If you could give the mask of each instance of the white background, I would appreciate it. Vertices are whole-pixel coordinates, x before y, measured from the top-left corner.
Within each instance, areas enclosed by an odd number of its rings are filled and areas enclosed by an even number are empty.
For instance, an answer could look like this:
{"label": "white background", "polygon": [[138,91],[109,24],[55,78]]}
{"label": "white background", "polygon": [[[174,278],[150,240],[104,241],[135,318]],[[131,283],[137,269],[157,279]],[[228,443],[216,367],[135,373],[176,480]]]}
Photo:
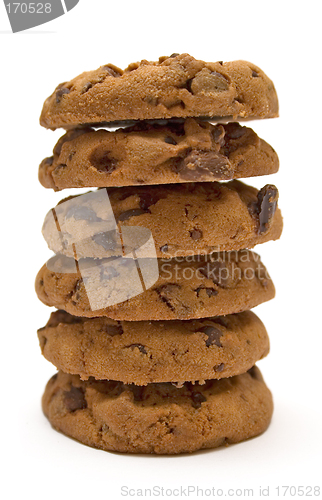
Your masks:
{"label": "white background", "polygon": [[[0,4],[1,200],[2,243],[1,248],[1,335],[1,446],[7,469],[0,487],[5,493],[4,498],[78,498],[121,498],[121,485],[133,488],[196,486],[222,488],[254,488],[254,497],[259,498],[259,487],[270,487],[270,498],[277,498],[276,486],[297,486],[320,485],[321,423],[322,419],[320,373],[321,367],[321,270],[320,247],[322,190],[321,185],[321,39],[320,35],[321,3],[317,1],[174,1],[134,1],[80,0],[80,4],[65,16],[22,34],[11,34],[4,6]],[[259,65],[275,82],[280,101],[280,118],[250,123],[256,132],[273,145],[280,157],[280,172],[270,177],[246,180],[258,187],[273,181],[279,188],[285,227],[281,241],[268,243],[256,247],[274,280],[277,290],[276,299],[255,309],[267,327],[271,340],[271,354],[258,365],[274,395],[275,413],[269,430],[259,438],[223,449],[173,457],[137,456],[107,453],[86,447],[53,431],[41,412],[40,398],[48,378],[56,371],[41,355],[35,330],[46,323],[50,310],[36,299],[33,286],[35,275],[50,254],[40,232],[44,216],[66,193],[54,193],[41,187],[37,179],[38,164],[52,149],[62,131],[51,132],[39,127],[38,120],[43,101],[58,84],[83,72],[111,62],[122,68],[139,59],[154,59],[174,52],[188,52],[193,56],[207,61],[245,59]]]}

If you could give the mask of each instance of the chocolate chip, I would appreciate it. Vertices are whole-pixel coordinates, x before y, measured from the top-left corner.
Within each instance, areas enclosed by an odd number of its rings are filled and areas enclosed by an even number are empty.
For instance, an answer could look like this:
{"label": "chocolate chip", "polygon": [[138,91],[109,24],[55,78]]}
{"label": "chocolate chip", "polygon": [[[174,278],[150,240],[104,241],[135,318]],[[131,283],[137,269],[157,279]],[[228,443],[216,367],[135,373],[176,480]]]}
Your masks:
{"label": "chocolate chip", "polygon": [[92,236],[92,240],[97,244],[101,246],[106,250],[113,250],[115,249],[117,245],[115,231],[106,231],[108,232],[104,232],[96,233],[96,234]]}
{"label": "chocolate chip", "polygon": [[225,128],[221,125],[216,125],[212,130],[212,137],[215,143],[220,145],[220,146],[224,145],[225,139],[225,133],[226,135]]}
{"label": "chocolate chip", "polygon": [[106,65],[101,68],[101,69],[107,72],[108,74],[107,76],[119,77],[122,76],[122,71],[115,67],[115,66],[110,65]]}
{"label": "chocolate chip", "polygon": [[115,381],[107,380],[97,380],[96,381],[94,377],[89,377],[88,381],[89,381],[91,385],[95,386],[95,390],[102,394],[107,394],[110,396],[114,396],[116,397],[120,395],[124,390],[126,386],[123,383]]}
{"label": "chocolate chip", "polygon": [[77,388],[73,386],[72,386],[70,391],[68,392],[64,391],[64,403],[67,409],[71,412],[73,412],[79,409],[83,409],[87,408],[87,403],[85,397],[84,390],[81,388]]}
{"label": "chocolate chip", "polygon": [[184,84],[179,87],[179,88],[183,88],[187,89],[190,93],[193,93],[192,90],[191,86],[192,84],[193,79],[191,78],[192,79],[188,79]]}
{"label": "chocolate chip", "polygon": [[58,171],[67,167],[67,165],[65,164],[61,163],[57,165],[54,169],[54,173],[56,174],[58,172],[60,172]]}
{"label": "chocolate chip", "polygon": [[166,244],[162,246],[161,245],[160,250],[161,252],[166,253],[168,252],[168,245]]}
{"label": "chocolate chip", "polygon": [[89,89],[93,87],[93,83],[91,82],[87,82],[82,88],[80,92],[82,94],[86,93]]}
{"label": "chocolate chip", "polygon": [[106,324],[108,325],[104,325],[100,330],[100,331],[105,333],[109,335],[110,336],[120,335],[123,334],[123,329],[121,325],[112,325]]}
{"label": "chocolate chip", "polygon": [[214,283],[223,288],[226,288],[227,286],[229,274],[228,268],[226,267],[224,262],[218,261],[214,262],[208,262],[207,265],[199,268],[200,273],[206,277],[206,278],[211,279]]}
{"label": "chocolate chip", "polygon": [[276,186],[267,184],[257,193],[257,201],[252,203],[247,207],[251,215],[255,217],[257,222],[257,233],[261,234],[265,232],[269,229],[270,222],[274,215],[277,207],[278,193]]}
{"label": "chocolate chip", "polygon": [[93,166],[100,172],[109,173],[113,172],[116,168],[118,161],[116,158],[112,157],[110,151],[102,150],[102,147],[98,147],[90,156],[90,161]]}
{"label": "chocolate chip", "polygon": [[178,136],[184,136],[185,134],[184,123],[185,122],[180,119],[172,119],[172,120],[167,122],[167,128],[173,133]]}
{"label": "chocolate chip", "polygon": [[278,192],[276,187],[272,185],[266,185],[260,190],[258,194],[259,220],[259,229],[260,233],[264,232],[268,229],[268,225],[271,219],[274,215],[277,207]]}
{"label": "chocolate chip", "polygon": [[245,127],[243,127],[236,123],[230,123],[225,126],[225,139],[224,143],[221,147],[220,152],[224,155],[229,158],[231,154],[238,150],[242,146],[244,140],[238,142],[238,139],[242,138],[247,133],[248,129]]}
{"label": "chocolate chip", "polygon": [[176,284],[167,284],[155,289],[161,301],[163,301],[166,305],[168,307],[173,311],[175,311],[175,308],[171,301],[175,300],[175,297],[176,293],[181,289],[180,285]]}
{"label": "chocolate chip", "polygon": [[[71,295],[77,300],[75,301],[79,301],[81,298],[80,290],[84,287],[84,279],[87,279],[85,278],[80,278],[76,283],[74,287],[74,293]],[[72,301],[73,305],[77,305],[77,304],[74,300]]]}
{"label": "chocolate chip", "polygon": [[204,70],[200,71],[193,79],[191,83],[191,91],[194,95],[199,94],[210,93],[217,93],[229,90],[229,82],[225,76],[220,73],[216,71],[210,72],[204,68]]}
{"label": "chocolate chip", "polygon": [[137,344],[132,344],[125,347],[130,348],[133,350],[136,348],[138,348],[141,353],[146,354],[147,354],[147,351],[146,351],[144,346],[141,344],[135,343]]}
{"label": "chocolate chip", "polygon": [[252,77],[259,77],[258,73],[257,72],[253,70],[252,73]]}
{"label": "chocolate chip", "polygon": [[227,90],[229,87],[229,83],[226,77],[220,73],[215,71],[213,72],[211,72],[212,80],[215,90]]}
{"label": "chocolate chip", "polygon": [[135,216],[139,216],[148,212],[146,210],[138,209],[133,209],[122,213],[118,216],[117,221],[125,221]]}
{"label": "chocolate chip", "polygon": [[177,145],[177,143],[171,136],[167,136],[164,138],[164,142],[165,142],[172,145]]}
{"label": "chocolate chip", "polygon": [[154,106],[157,106],[159,102],[159,98],[155,96],[150,95],[146,95],[142,100],[147,103]]}
{"label": "chocolate chip", "polygon": [[79,279],[76,283],[74,288],[75,292],[79,292],[82,287],[83,283],[83,278],[82,278],[80,279]]}
{"label": "chocolate chip", "polygon": [[73,217],[76,220],[85,220],[91,222],[97,222],[102,221],[91,208],[84,206],[80,205],[76,205],[71,207],[67,210],[65,218],[68,219]]}
{"label": "chocolate chip", "polygon": [[56,327],[60,324],[76,324],[83,323],[84,319],[72,315],[63,310],[59,310],[54,313],[52,313],[50,318],[46,326],[49,327]]}
{"label": "chocolate chip", "polygon": [[170,58],[174,58],[178,56],[180,54],[178,53],[174,53],[169,56]]}
{"label": "chocolate chip", "polygon": [[185,104],[181,99],[177,99],[167,104],[166,105],[167,109],[171,109],[175,107],[179,106],[183,109],[185,109]]}
{"label": "chocolate chip", "polygon": [[246,127],[242,127],[240,124],[236,123],[230,123],[225,125],[225,134],[227,138],[232,139],[237,139],[245,135],[247,129]]}
{"label": "chocolate chip", "polygon": [[161,194],[156,192],[156,190],[152,190],[144,192],[142,189],[139,193],[139,204],[141,209],[147,212],[149,212],[149,207],[155,204],[161,199],[166,197],[165,193]]}
{"label": "chocolate chip", "polygon": [[150,206],[154,205],[159,199],[159,198],[155,192],[149,193],[148,191],[147,193],[143,193],[139,195],[140,201],[139,200],[140,208],[145,211],[147,211],[148,210]]}
{"label": "chocolate chip", "polygon": [[205,290],[208,297],[215,296],[219,293],[218,292],[216,289],[208,287],[199,287],[194,291],[197,293],[197,297],[199,298],[200,292],[201,290]]}
{"label": "chocolate chip", "polygon": [[230,167],[229,161],[222,155],[214,151],[206,151],[190,150],[185,158],[178,159],[172,168],[175,172],[179,173],[180,177],[186,180],[196,180],[206,174],[210,175],[214,178],[229,177]]}
{"label": "chocolate chip", "polygon": [[54,157],[52,156],[50,157],[49,157],[45,159],[45,163],[48,165],[52,165],[54,160]]}
{"label": "chocolate chip", "polygon": [[221,372],[223,371],[225,367],[224,363],[222,363],[220,364],[215,366],[214,369],[215,372]]}
{"label": "chocolate chip", "polygon": [[206,341],[206,346],[208,347],[212,345],[215,345],[219,347],[222,347],[220,340],[223,334],[222,331],[217,328],[213,326],[205,326],[198,330],[199,331],[204,333],[209,337]]}
{"label": "chocolate chip", "polygon": [[202,238],[203,234],[201,230],[195,228],[191,232],[190,230],[190,235],[193,240],[197,240],[201,238]]}
{"label": "chocolate chip", "polygon": [[65,94],[69,94],[71,90],[65,87],[60,87],[56,92],[56,102],[57,104],[61,102],[62,96]]}
{"label": "chocolate chip", "polygon": [[192,406],[196,409],[200,408],[201,407],[201,403],[205,402],[207,399],[202,393],[198,392],[192,392],[191,396],[192,402]]}

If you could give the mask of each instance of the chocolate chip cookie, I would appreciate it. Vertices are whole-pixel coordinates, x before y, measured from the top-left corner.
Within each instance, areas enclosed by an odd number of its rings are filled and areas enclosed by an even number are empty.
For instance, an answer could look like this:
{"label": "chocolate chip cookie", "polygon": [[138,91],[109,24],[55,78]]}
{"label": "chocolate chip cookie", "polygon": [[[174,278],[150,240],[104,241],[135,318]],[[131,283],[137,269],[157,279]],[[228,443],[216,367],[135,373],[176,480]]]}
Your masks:
{"label": "chocolate chip cookie", "polygon": [[224,180],[270,174],[277,172],[279,164],[277,155],[271,146],[257,136],[252,129],[233,123],[213,126],[209,123],[189,118],[181,123],[168,123],[162,126],[140,122],[135,126],[113,132],[88,128],[71,130],[60,138],[53,151],[53,156],[43,160],[39,168],[39,180],[44,187],[59,190],[67,188],[124,186],[178,183],[186,182]]}
{"label": "chocolate chip cookie", "polygon": [[73,316],[61,310],[53,313],[45,327],[37,331],[43,355],[59,369],[67,373],[80,375],[82,380],[86,380],[90,377],[97,379],[117,380],[127,384],[143,385],[159,382],[175,382],[181,384],[188,381],[201,383],[205,380],[226,378],[246,372],[260,359],[267,355],[269,350],[269,340],[264,325],[252,311],[242,312],[238,314],[187,321],[152,321],[118,322],[108,318],[84,318]]}
{"label": "chocolate chip cookie", "polygon": [[201,117],[266,118],[278,116],[278,100],[273,83],[259,67],[245,61],[221,62],[209,63],[195,59],[187,54],[174,54],[169,57],[162,57],[156,62],[143,61],[131,64],[123,71],[110,63],[94,71],[85,72],[70,81],[58,85],[51,96],[45,101],[39,123],[46,128],[55,129],[61,127],[69,128],[84,124],[97,124],[125,120],[165,119],[175,117]]}
{"label": "chocolate chip cookie", "polygon": [[43,410],[53,427],[67,435],[87,445],[105,450],[134,453],[174,454],[194,451],[205,448],[213,448],[226,444],[239,442],[258,435],[267,429],[270,422],[273,410],[272,396],[257,367],[253,367],[247,373],[226,379],[206,381],[203,385],[187,383],[179,388],[170,383],[150,384],[144,387],[124,384],[112,381],[81,381],[77,375],[68,375],[60,371],[50,379],[46,387],[42,400]]}
{"label": "chocolate chip cookie", "polygon": [[121,238],[117,230],[124,235],[132,227],[131,240],[134,241],[135,229],[151,231],[154,242],[151,254],[145,257],[164,257],[183,256],[210,253],[216,251],[227,251],[253,247],[257,244],[278,239],[282,231],[282,215],[277,207],[278,191],[274,185],[266,185],[260,191],[239,181],[235,180],[227,183],[216,182],[175,184],[144,187],[144,186],[102,189],[85,195],[70,197],[59,204],[47,214],[43,227],[43,235],[50,249],[55,252],[79,259],[84,257],[103,258],[122,254]]}
{"label": "chocolate chip cookie", "polygon": [[[118,297],[122,297],[122,285],[109,260],[86,259],[84,263],[61,255],[53,258],[41,268],[36,279],[36,291],[40,300],[48,306],[54,306],[76,316],[95,317],[106,316],[113,319],[131,321],[189,319],[230,314],[248,310],[274,297],[275,291],[273,283],[259,257],[256,253],[246,250],[230,252],[201,256],[194,256],[185,258],[161,259],[157,261],[158,267],[157,280],[149,287],[123,301],[119,300],[113,304],[99,309],[100,305],[110,304],[109,298],[120,289]],[[136,278],[135,270],[126,268],[125,288],[129,289]],[[127,260],[124,258],[124,266],[128,266]],[[141,270],[145,263],[140,262]]]}

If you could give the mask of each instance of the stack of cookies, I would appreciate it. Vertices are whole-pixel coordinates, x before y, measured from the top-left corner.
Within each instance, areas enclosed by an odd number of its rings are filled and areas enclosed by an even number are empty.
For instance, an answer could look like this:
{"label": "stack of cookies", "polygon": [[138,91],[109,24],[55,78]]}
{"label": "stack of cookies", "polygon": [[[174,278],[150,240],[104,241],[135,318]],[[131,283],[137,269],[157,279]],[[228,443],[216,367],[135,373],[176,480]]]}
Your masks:
{"label": "stack of cookies", "polygon": [[106,450],[137,453],[176,454],[238,442],[262,433],[269,425],[273,408],[271,395],[255,363],[269,353],[269,340],[264,325],[250,309],[274,297],[274,286],[259,256],[248,249],[259,243],[279,239],[282,229],[282,217],[277,205],[278,191],[273,184],[258,190],[235,179],[276,173],[278,169],[278,158],[274,150],[250,128],[240,125],[236,120],[269,118],[278,116],[278,103],[274,85],[259,67],[245,61],[206,63],[185,54],[174,54],[154,62],[143,61],[132,64],[123,71],[111,63],[59,85],[45,102],[40,121],[43,126],[52,129],[62,127],[68,130],[55,146],[52,156],[41,163],[38,176],[43,187],[55,189],[95,187],[99,190],[64,199],[47,214],[43,228],[44,238],[56,255],[39,271],[36,281],[37,295],[42,302],[58,309],[38,332],[42,354],[60,370],[48,382],[43,398],[43,410],[54,428],[86,444]]}

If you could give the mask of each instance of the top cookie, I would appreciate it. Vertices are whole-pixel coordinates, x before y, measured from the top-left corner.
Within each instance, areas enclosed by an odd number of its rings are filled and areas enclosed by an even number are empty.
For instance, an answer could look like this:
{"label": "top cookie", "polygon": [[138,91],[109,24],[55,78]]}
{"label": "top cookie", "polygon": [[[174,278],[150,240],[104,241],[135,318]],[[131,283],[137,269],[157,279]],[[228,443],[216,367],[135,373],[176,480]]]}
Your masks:
{"label": "top cookie", "polygon": [[143,60],[139,63],[132,63],[123,71],[110,63],[94,71],[86,72],[69,81],[58,85],[52,95],[45,101],[39,123],[46,128],[56,129],[60,127],[69,128],[84,124],[99,124],[119,121],[195,117],[206,117],[210,118],[231,117],[236,120],[242,118],[269,118],[278,116],[278,99],[273,83],[260,68],[246,61],[221,62],[209,63],[195,59],[187,54],[174,54],[169,57],[161,57],[156,63]]}

